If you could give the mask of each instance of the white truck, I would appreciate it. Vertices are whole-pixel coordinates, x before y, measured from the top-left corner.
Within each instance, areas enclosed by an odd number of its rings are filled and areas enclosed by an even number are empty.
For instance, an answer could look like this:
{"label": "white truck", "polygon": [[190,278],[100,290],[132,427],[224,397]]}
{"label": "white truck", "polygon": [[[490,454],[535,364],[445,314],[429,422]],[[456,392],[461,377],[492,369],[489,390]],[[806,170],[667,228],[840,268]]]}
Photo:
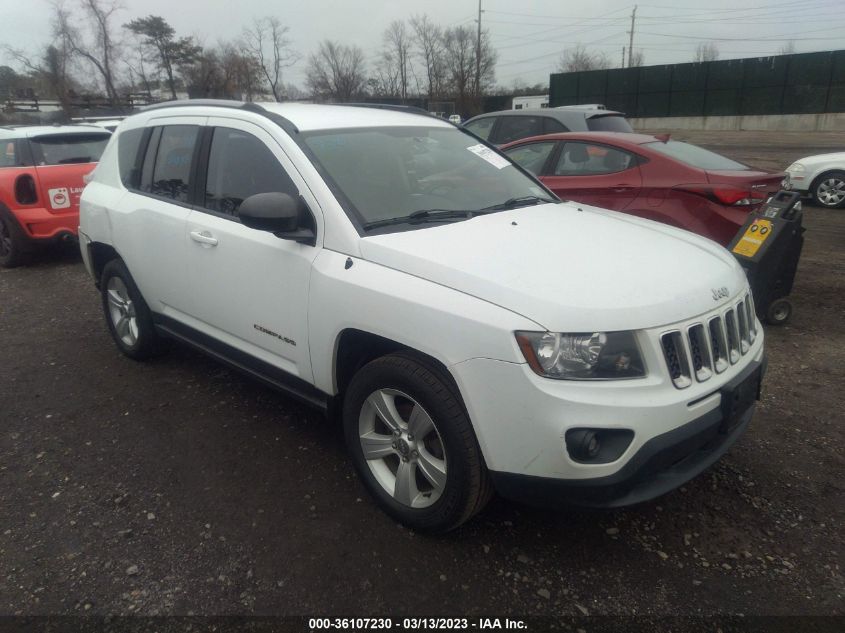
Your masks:
{"label": "white truck", "polygon": [[445,121],[422,114],[352,106],[199,101],[153,107],[122,121],[82,196],[80,243],[84,261],[100,291],[106,323],[120,351],[136,360],[164,352],[170,339],[181,341],[340,418],[356,472],[379,505],[394,518],[417,530],[451,530],[481,510],[494,489],[514,500],[612,507],[649,500],[686,482],[718,459],[747,428],[758,396],[764,365],[763,330],[755,318],[747,278],[732,256],[715,243],[665,225],[560,200],[498,151]]}

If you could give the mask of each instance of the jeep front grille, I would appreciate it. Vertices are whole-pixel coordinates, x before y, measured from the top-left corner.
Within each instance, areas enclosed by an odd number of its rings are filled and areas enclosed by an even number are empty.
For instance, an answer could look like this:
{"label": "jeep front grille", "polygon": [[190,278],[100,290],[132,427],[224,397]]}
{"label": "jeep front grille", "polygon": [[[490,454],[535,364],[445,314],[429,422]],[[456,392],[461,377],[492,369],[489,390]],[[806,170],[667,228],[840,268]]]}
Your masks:
{"label": "jeep front grille", "polygon": [[700,383],[708,380],[715,374],[723,373],[730,365],[738,362],[751,348],[757,334],[757,327],[751,295],[747,293],[739,302],[716,314],[709,316],[701,322],[689,323],[678,329],[664,333],[661,337],[661,346],[673,384],[680,389],[688,387],[694,380]]}

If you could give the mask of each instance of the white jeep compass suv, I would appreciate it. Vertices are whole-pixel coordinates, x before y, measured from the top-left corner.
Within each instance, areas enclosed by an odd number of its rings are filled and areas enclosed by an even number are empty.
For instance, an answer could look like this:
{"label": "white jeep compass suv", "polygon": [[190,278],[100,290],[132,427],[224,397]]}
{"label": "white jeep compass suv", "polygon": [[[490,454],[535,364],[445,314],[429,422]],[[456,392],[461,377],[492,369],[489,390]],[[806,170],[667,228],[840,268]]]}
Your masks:
{"label": "white jeep compass suv", "polygon": [[139,360],[163,351],[166,339],[177,339],[322,409],[340,413],[352,461],[362,481],[385,512],[417,530],[442,531],[457,527],[481,509],[493,491],[521,501],[614,507],[648,500],[681,485],[716,461],[746,429],[758,398],[764,362],[763,335],[742,269],[729,253],[713,242],[665,225],[560,200],[510,160],[469,133],[435,117],[403,111],[350,106],[198,101],[158,105],[126,119],[110,142],[82,198],[80,240],[85,264],[100,290],[107,325],[122,353]]}

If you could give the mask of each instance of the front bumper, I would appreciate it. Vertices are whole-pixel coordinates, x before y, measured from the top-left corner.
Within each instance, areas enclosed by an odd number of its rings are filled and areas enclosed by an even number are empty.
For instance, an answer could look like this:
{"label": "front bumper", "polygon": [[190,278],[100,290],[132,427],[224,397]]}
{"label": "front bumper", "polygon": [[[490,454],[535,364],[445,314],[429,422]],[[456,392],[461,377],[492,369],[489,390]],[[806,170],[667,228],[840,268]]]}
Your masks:
{"label": "front bumper", "polygon": [[[746,430],[756,409],[753,404],[734,421],[725,415],[724,406],[713,410],[673,430],[651,438],[614,474],[592,479],[556,479],[491,471],[494,486],[502,496],[518,501],[546,505],[565,504],[609,508],[627,506],[651,500],[681,486],[697,476],[721,458]],[[724,396],[731,394],[758,370],[762,374],[765,370],[765,357],[762,362],[754,362],[720,390]]]}
{"label": "front bumper", "polygon": [[[495,486],[502,495],[525,501],[562,501],[609,507],[627,505],[654,498],[684,483],[710,466],[740,437],[754,412],[752,405],[741,416],[731,415],[732,426],[725,429],[723,411],[737,388],[752,374],[765,368],[763,331],[758,324],[758,336],[741,360],[705,382],[694,382],[685,389],[676,389],[666,373],[658,370],[665,362],[659,349],[642,343],[641,349],[647,367],[654,368],[646,378],[615,381],[557,381],[537,376],[526,365],[478,358],[450,367],[459,386]],[[596,429],[599,433],[627,433],[631,441],[617,456],[605,461],[577,461],[568,451],[567,433],[580,428]],[[644,334],[645,339],[657,339],[663,328]]]}

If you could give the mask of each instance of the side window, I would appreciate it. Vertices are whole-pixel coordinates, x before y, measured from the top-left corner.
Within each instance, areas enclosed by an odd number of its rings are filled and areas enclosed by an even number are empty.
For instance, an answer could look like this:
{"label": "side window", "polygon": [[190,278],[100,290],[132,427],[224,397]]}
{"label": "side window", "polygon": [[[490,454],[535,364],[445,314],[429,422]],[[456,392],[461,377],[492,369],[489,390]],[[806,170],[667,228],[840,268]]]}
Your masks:
{"label": "side window", "polygon": [[533,116],[503,116],[501,120],[496,136],[495,143],[502,144],[528,137],[543,134],[542,118]]}
{"label": "side window", "polygon": [[275,156],[261,140],[251,134],[231,128],[217,127],[214,131],[210,151],[205,191],[204,207],[215,212],[237,217],[238,209],[246,198],[259,193],[279,192],[297,196],[298,190]]}
{"label": "side window", "polygon": [[18,149],[18,141],[14,140],[4,140],[0,142],[0,147],[3,150],[0,154],[0,167],[15,167],[21,165]]}
{"label": "side window", "polygon": [[598,175],[623,171],[635,165],[635,159],[633,155],[627,152],[606,146],[579,142],[566,142],[563,148],[554,171],[554,175],[565,176]]}
{"label": "side window", "polygon": [[[152,177],[150,181],[145,181],[142,177],[142,189],[146,190],[155,195],[169,198],[181,202],[188,202],[191,167],[194,150],[199,134],[199,126],[193,125],[169,125],[161,128],[160,138],[152,167]],[[147,160],[143,169],[147,169]]]}
{"label": "side window", "polygon": [[496,121],[497,117],[487,117],[468,123],[465,127],[474,134],[483,139],[488,140],[491,131]]}
{"label": "side window", "polygon": [[548,117],[544,117],[543,126],[544,131],[543,132],[544,134],[561,133],[569,132],[570,130],[556,119]]}
{"label": "side window", "polygon": [[537,176],[541,175],[544,166],[555,145],[555,142],[538,142],[519,146],[505,151],[509,157],[522,167]]}
{"label": "side window", "polygon": [[138,128],[125,131],[118,136],[118,158],[120,178],[124,186],[129,189],[134,189],[138,188],[140,179],[140,158],[139,153],[140,145],[144,135],[145,128]]}

